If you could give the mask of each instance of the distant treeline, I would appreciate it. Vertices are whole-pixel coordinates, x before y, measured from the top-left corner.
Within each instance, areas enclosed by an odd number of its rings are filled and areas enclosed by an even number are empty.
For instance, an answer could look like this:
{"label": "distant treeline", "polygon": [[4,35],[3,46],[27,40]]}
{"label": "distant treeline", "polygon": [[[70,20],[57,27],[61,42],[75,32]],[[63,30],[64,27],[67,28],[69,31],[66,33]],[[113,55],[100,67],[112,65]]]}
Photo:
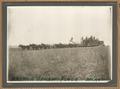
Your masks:
{"label": "distant treeline", "polygon": [[95,46],[104,45],[104,41],[100,41],[100,40],[95,38],[94,36],[89,36],[91,37],[84,37],[86,38],[82,37],[81,40],[81,42],[79,43],[74,42],[73,39],[74,38],[71,38],[68,44],[59,43],[57,44],[53,44],[53,45],[41,43],[42,44],[34,44],[24,45],[20,44],[19,47],[23,49],[24,51],[24,49],[31,50],[47,49],[56,48],[67,48],[80,47],[91,47]]}

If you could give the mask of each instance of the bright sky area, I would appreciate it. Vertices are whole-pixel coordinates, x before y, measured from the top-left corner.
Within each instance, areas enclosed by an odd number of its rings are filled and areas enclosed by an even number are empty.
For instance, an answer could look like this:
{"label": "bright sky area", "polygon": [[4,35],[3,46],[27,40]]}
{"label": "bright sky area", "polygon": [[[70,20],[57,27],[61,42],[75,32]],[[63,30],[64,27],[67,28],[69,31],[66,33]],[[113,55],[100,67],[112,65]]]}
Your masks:
{"label": "bright sky area", "polygon": [[112,7],[110,6],[8,6],[7,11],[7,26],[8,34],[7,32],[8,38],[8,45],[12,46],[22,44],[28,44],[33,43],[38,44],[42,43],[51,44],[62,42],[60,43],[69,43],[70,38],[73,37],[75,42],[80,42],[83,35],[83,37],[87,36],[87,37],[91,36],[91,35],[96,37],[105,42],[106,45],[112,45]]}

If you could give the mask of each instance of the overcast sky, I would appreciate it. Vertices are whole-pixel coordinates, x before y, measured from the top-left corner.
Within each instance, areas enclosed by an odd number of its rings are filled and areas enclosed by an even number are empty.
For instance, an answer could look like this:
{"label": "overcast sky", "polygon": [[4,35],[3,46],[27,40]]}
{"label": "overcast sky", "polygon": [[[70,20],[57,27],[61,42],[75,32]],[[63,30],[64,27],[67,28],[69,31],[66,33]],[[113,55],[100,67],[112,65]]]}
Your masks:
{"label": "overcast sky", "polygon": [[112,11],[111,6],[66,6],[8,6],[7,13],[7,19],[8,41],[8,45],[14,46],[12,45],[27,44],[33,43],[37,44],[44,43],[49,44],[60,43],[58,42],[65,43],[69,43],[70,38],[73,37],[75,42],[80,42],[82,37],[88,36],[88,37],[92,35],[99,39],[104,41],[106,45],[112,45]]}

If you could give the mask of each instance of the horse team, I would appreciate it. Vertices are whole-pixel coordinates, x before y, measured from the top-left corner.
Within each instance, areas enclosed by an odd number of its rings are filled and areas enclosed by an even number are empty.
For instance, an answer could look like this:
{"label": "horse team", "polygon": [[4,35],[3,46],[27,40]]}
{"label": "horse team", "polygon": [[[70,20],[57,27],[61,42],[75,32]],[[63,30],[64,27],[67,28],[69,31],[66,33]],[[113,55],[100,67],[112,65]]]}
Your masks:
{"label": "horse team", "polygon": [[29,50],[33,50],[46,49],[50,48],[50,45],[42,44],[38,44],[40,45],[35,44],[23,45],[21,44],[18,46],[24,50],[26,49]]}
{"label": "horse team", "polygon": [[75,47],[79,47],[81,45],[77,44],[63,44],[59,43],[61,44],[55,44],[51,45],[47,44],[40,44],[36,45],[38,44],[34,44],[24,45],[20,44],[19,47],[24,50],[26,49],[27,50],[36,50],[45,49],[58,48],[62,48]]}
{"label": "horse team", "polygon": [[35,50],[46,49],[59,48],[67,48],[80,47],[92,47],[102,45],[104,46],[104,42],[102,41],[100,42],[98,43],[100,44],[95,44],[89,45],[88,43],[88,45],[74,44],[68,43],[70,44],[62,44],[62,43],[50,45],[51,44],[37,44],[39,45],[35,44],[23,45],[20,44],[19,47],[23,50]]}

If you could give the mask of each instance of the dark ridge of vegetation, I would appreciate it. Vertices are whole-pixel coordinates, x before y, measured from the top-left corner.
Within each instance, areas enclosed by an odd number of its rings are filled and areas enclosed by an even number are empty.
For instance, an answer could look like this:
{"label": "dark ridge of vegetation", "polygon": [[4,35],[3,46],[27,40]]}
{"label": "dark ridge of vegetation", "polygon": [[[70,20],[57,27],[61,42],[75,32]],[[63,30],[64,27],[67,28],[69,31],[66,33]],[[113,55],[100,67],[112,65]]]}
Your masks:
{"label": "dark ridge of vegetation", "polygon": [[27,49],[28,50],[34,50],[45,49],[58,48],[66,48],[79,47],[91,47],[95,46],[104,45],[104,41],[101,41],[93,36],[89,36],[91,37],[84,37],[86,38],[82,37],[81,40],[81,42],[79,43],[77,43],[73,41],[73,37],[71,38],[68,44],[59,43],[57,44],[53,44],[53,45],[41,43],[42,44],[34,44],[24,45],[20,44],[18,47],[22,48],[23,50]]}
{"label": "dark ridge of vegetation", "polygon": [[46,76],[48,77],[44,76],[42,76],[30,77],[31,78],[27,77],[22,77],[18,76],[20,77],[16,76],[9,76],[12,77],[8,80],[13,81],[24,81],[37,80],[41,80],[45,81],[45,80],[49,81],[53,80],[57,80],[61,81],[62,80],[66,81],[70,80],[74,81],[75,80],[79,80],[77,78],[67,77],[68,76],[55,77]]}
{"label": "dark ridge of vegetation", "polygon": [[[28,78],[30,77],[24,77],[12,76],[10,79],[10,81],[24,81],[28,80],[26,81],[35,80],[44,80],[42,81],[48,80],[46,81],[57,80],[62,81],[62,80],[66,81],[71,80],[71,81],[75,81],[80,80],[78,78],[74,78],[65,76],[57,77],[48,77],[50,76],[47,77],[43,76],[45,77],[40,76],[32,77]],[[97,81],[104,80],[108,80],[104,78],[97,78],[95,75],[94,77],[89,77],[85,79],[89,81],[90,81],[94,80],[92,81],[96,81],[97,79]]]}

